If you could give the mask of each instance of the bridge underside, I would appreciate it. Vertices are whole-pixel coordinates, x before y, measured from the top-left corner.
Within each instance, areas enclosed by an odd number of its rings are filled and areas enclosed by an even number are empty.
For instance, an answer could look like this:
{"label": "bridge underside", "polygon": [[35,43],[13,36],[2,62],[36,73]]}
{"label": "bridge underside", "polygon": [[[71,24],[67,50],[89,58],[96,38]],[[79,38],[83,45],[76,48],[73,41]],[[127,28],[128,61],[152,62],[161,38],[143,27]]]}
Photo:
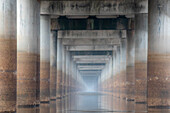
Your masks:
{"label": "bridge underside", "polygon": [[143,112],[147,111],[150,112],[161,109],[161,112],[168,113],[170,106],[170,61],[169,57],[170,53],[170,11],[169,13],[170,4],[170,0],[1,0],[0,3],[0,90],[0,112],[15,112],[17,107],[17,113],[25,112],[22,108],[34,108],[31,112],[38,113],[36,106],[39,106],[40,112],[65,113],[79,113],[78,110],[99,112],[106,111],[134,112],[138,111]]}

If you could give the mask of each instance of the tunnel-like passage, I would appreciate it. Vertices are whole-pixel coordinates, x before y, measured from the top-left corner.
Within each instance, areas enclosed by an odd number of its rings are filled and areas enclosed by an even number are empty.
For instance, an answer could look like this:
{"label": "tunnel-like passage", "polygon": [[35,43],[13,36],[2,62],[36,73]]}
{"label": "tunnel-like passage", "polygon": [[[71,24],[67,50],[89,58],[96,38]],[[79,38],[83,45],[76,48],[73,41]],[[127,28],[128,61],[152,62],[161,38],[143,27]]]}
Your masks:
{"label": "tunnel-like passage", "polygon": [[170,47],[169,30],[170,32],[170,0],[0,0],[0,113],[12,112],[17,113],[91,113],[95,112],[100,113],[110,112],[127,113],[129,112],[142,113],[146,112],[151,113],[170,113],[170,75],[169,71],[170,65],[169,59]]}

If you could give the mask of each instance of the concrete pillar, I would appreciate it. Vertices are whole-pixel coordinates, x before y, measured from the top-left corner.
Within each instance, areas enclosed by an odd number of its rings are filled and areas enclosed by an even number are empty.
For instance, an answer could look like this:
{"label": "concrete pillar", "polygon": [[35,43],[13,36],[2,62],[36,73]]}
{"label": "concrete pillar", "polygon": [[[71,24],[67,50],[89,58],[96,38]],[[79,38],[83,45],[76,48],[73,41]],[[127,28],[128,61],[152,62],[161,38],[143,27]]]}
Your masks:
{"label": "concrete pillar", "polygon": [[51,31],[50,46],[50,99],[55,100],[56,98],[56,75],[57,63],[56,65],[57,61],[57,32],[55,31]]}
{"label": "concrete pillar", "polygon": [[69,72],[68,87],[68,92],[70,95],[71,91],[70,93],[71,89],[71,85],[72,73],[72,59],[70,54],[69,57],[69,70],[68,68]]}
{"label": "concrete pillar", "polygon": [[68,83],[69,73],[69,53],[70,52],[66,51],[66,64],[65,77],[66,75],[65,84],[65,92],[67,96],[68,92],[68,87],[69,83],[68,85],[69,81]]}
{"label": "concrete pillar", "polygon": [[112,84],[113,92],[113,96],[115,96],[115,81],[116,69],[116,65],[115,67],[116,62],[115,58],[116,54],[116,51],[113,51],[112,56],[113,61],[112,59],[113,64],[113,68],[112,66],[113,70],[113,74],[112,77],[113,75],[112,80]]}
{"label": "concrete pillar", "polygon": [[40,28],[41,26],[40,34],[40,101],[43,102],[48,102],[50,99],[50,17],[48,16],[41,16],[40,21]]}
{"label": "concrete pillar", "polygon": [[136,14],[135,17],[135,101],[138,103],[146,103],[147,89],[147,56],[148,38],[148,14]]}
{"label": "concrete pillar", "polygon": [[[36,85],[36,90],[38,90],[36,91],[36,98],[37,98],[37,102],[38,104],[40,103],[40,36],[39,36],[37,41],[38,41],[37,47],[38,46],[38,56],[37,56],[37,76],[36,75],[37,85]],[[39,26],[40,26],[40,21],[39,21]],[[39,20],[40,20],[40,16],[39,16]],[[40,30],[39,30],[39,34],[40,34]],[[39,28],[40,29],[40,28]]]}
{"label": "concrete pillar", "polygon": [[149,23],[148,48],[148,85],[147,83],[148,89],[148,106],[150,107],[169,108],[170,106],[170,0],[149,0]]}
{"label": "concrete pillar", "polygon": [[57,87],[56,92],[56,96],[59,100],[61,97],[61,91],[62,77],[62,40],[61,39],[57,39]]}
{"label": "concrete pillar", "polygon": [[16,67],[17,61],[16,57],[17,52],[17,48],[16,29],[16,0],[1,0],[0,3],[0,93],[0,112],[7,111],[15,111],[16,99],[16,73],[17,65]]}
{"label": "concrete pillar", "polygon": [[120,96],[121,98],[125,98],[126,96],[125,97],[126,89],[126,53],[127,43],[127,39],[125,38],[123,39],[121,39],[121,47],[120,45],[121,49],[120,47],[121,51],[120,56],[121,54],[120,58],[121,56],[121,65],[120,63],[121,67],[121,69],[120,67],[121,70],[120,74],[121,72],[120,77]]}
{"label": "concrete pillar", "polygon": [[116,97],[118,97],[119,99],[120,95],[120,46],[117,47],[116,56],[116,71],[117,71],[115,80],[116,86]]}
{"label": "concrete pillar", "polygon": [[127,33],[127,59],[125,60],[127,60],[126,64],[127,62],[126,67],[126,90],[127,96],[126,94],[126,99],[130,101],[134,101],[135,98],[134,97],[135,77],[135,41],[134,34],[134,30],[128,30]]}
{"label": "concrete pillar", "polygon": [[35,79],[39,78],[37,76],[37,65],[39,54],[39,46],[40,28],[40,5],[38,1],[32,0],[17,0],[17,47],[17,105],[20,106],[31,106],[37,104],[37,92],[36,94],[37,88],[37,81],[39,81]]}
{"label": "concrete pillar", "polygon": [[62,48],[62,97],[65,97],[65,85],[66,81],[65,83],[66,79],[66,50],[64,45]]}

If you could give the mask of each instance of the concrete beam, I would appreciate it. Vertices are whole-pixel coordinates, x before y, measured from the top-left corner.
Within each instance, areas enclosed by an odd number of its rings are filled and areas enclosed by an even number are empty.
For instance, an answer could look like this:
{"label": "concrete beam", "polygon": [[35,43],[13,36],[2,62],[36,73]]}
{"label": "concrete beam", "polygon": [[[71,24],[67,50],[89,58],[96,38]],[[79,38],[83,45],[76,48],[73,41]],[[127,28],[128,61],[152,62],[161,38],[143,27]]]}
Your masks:
{"label": "concrete beam", "polygon": [[113,39],[108,38],[110,39],[62,39],[62,43],[63,45],[74,46],[87,46],[102,45],[120,45],[121,41],[120,39],[116,38],[117,39],[111,38]]}
{"label": "concrete beam", "polygon": [[[73,0],[68,0],[66,1],[41,1],[41,14],[45,14],[46,15],[48,14],[65,16],[66,15],[103,15],[124,15],[138,13],[147,13],[147,9],[146,4],[145,2],[139,2],[139,4],[137,5],[134,4],[134,0],[107,0],[109,1],[103,0],[93,0],[95,1],[87,0],[77,0],[71,1]],[[137,9],[139,10],[136,10]]]}
{"label": "concrete beam", "polygon": [[[92,18],[82,19],[78,18],[76,19],[63,17],[57,18],[60,16],[52,16],[51,14],[51,29],[54,30],[125,30],[132,29],[127,26],[130,24],[128,24],[132,17],[133,18],[134,18],[134,14],[130,14],[132,15],[126,15],[126,17],[124,16],[118,16],[117,18],[113,18],[106,16],[108,17],[104,16],[100,16],[100,18],[96,17],[97,18]],[[101,18],[102,17],[104,18]]]}
{"label": "concrete beam", "polygon": [[92,71],[80,71],[80,74],[101,74],[101,70],[94,70]]}
{"label": "concrete beam", "polygon": [[78,68],[90,68],[88,67],[92,68],[95,67],[98,68],[102,68],[100,67],[104,68],[106,66],[104,65],[78,65]]}
{"label": "concrete beam", "polygon": [[100,67],[94,67],[90,68],[92,67],[89,67],[85,68],[78,68],[79,71],[88,70],[102,70],[104,68]]}
{"label": "concrete beam", "polygon": [[112,55],[112,51],[74,51],[70,53],[73,55]]}
{"label": "concrete beam", "polygon": [[92,46],[67,46],[67,50],[70,51],[103,51],[107,50],[108,51],[113,51],[117,49],[113,46],[108,45],[94,46],[96,45]]}
{"label": "concrete beam", "polygon": [[95,64],[98,63],[107,63],[109,61],[104,60],[98,61],[100,60],[95,61],[91,60],[90,61],[86,60],[87,61],[77,60],[76,62],[77,64],[86,63],[86,64],[91,63]]}
{"label": "concrete beam", "polygon": [[78,66],[78,69],[81,70],[100,70],[104,69],[105,66],[101,65],[102,66],[91,66],[85,65],[87,66]]}
{"label": "concrete beam", "polygon": [[62,30],[58,31],[58,38],[62,38],[73,39],[82,39],[86,38],[91,39],[102,39],[111,38],[109,39],[116,38],[126,38],[126,30]]}
{"label": "concrete beam", "polygon": [[74,59],[107,59],[111,57],[112,56],[106,55],[76,55],[71,57]]}
{"label": "concrete beam", "polygon": [[97,60],[103,61],[101,60],[106,61],[107,61],[111,58],[99,58],[92,57],[88,58],[76,58],[72,60],[77,61],[99,61]]}

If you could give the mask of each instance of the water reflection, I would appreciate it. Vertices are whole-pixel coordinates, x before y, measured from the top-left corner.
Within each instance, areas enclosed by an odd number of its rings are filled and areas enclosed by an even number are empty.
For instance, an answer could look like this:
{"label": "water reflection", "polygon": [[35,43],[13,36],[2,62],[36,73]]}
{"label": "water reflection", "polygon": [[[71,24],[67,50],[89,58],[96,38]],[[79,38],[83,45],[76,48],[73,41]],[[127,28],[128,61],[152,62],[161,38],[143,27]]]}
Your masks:
{"label": "water reflection", "polygon": [[170,109],[148,109],[148,112],[147,111],[147,109],[146,104],[135,104],[135,102],[133,101],[127,101],[124,99],[117,98],[110,94],[105,94],[93,92],[89,93],[80,92],[78,93],[70,94],[61,99],[57,99],[55,102],[54,100],[49,102],[50,103],[41,103],[39,107],[21,107],[17,108],[17,113],[108,113],[130,113],[170,113]]}

